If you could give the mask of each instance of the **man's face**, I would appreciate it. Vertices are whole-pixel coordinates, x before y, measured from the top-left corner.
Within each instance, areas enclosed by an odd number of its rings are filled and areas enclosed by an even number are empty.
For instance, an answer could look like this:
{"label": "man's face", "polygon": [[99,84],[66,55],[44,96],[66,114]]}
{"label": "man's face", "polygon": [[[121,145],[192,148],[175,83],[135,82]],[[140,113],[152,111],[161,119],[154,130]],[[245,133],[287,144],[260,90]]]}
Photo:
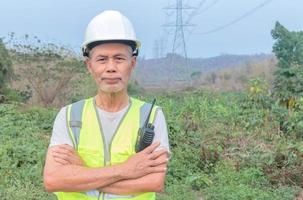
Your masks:
{"label": "man's face", "polygon": [[107,44],[102,44],[95,47],[91,50],[89,59],[86,60],[86,64],[89,71],[95,80],[100,90],[106,93],[115,93],[127,90],[127,86],[131,73],[135,66],[136,62],[136,58],[132,54],[132,49],[128,46],[123,44],[117,43],[105,43]]}

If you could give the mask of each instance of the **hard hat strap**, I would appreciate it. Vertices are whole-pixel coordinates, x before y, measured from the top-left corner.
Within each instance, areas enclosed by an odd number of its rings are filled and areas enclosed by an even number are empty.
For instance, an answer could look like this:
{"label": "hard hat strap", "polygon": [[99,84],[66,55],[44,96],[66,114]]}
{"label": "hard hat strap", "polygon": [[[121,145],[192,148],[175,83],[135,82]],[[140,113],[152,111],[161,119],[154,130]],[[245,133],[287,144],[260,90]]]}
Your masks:
{"label": "hard hat strap", "polygon": [[137,47],[133,52],[133,56],[138,56],[139,52],[139,49]]}

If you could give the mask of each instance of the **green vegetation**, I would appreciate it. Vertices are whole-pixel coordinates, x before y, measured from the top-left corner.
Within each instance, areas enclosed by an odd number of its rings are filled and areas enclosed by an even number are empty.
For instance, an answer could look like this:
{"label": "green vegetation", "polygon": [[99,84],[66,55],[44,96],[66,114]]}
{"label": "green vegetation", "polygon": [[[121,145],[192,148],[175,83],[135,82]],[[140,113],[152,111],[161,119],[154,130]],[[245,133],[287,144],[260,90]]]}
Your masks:
{"label": "green vegetation", "polygon": [[49,140],[49,136],[54,118],[55,114],[54,110],[39,108],[26,108],[21,104],[0,104],[0,114],[1,118],[0,125],[0,158],[0,196],[2,200],[21,199],[53,199],[50,195],[44,192],[42,184],[42,170],[44,157]]}
{"label": "green vegetation", "polygon": [[[264,106],[262,102],[250,98],[251,94],[216,93],[201,91],[157,96],[158,104],[162,105],[167,118],[172,152],[166,185],[166,192],[159,195],[159,199],[165,200],[172,199],[195,199],[200,195],[207,199],[275,199],[292,200],[299,189],[302,180],[303,154],[303,142],[299,138],[297,129],[292,129],[285,135],[279,128],[281,114],[275,104]],[[14,199],[27,197],[27,199],[55,199],[52,195],[45,193],[42,186],[42,170],[44,157],[51,131],[52,123],[57,110],[40,108],[24,108],[24,104],[0,104],[0,113],[1,117],[0,130],[1,161],[0,166],[0,196],[4,199]],[[146,101],[153,98],[145,96]],[[293,113],[302,114],[302,110]]]}
{"label": "green vegetation", "polygon": [[[0,95],[2,94],[5,87],[6,82],[11,79],[13,72],[12,66],[12,62],[11,62],[9,54],[1,38],[0,39]],[[1,99],[0,101],[1,103]]]}
{"label": "green vegetation", "polygon": [[[271,97],[259,95],[257,99],[251,92],[240,94],[205,92],[201,91],[162,97],[159,98],[168,116],[172,151],[172,157],[170,162],[169,175],[166,182],[168,195],[160,195],[161,199],[190,199],[188,195],[195,192],[197,197],[202,196],[206,199],[284,199],[293,199],[301,184],[303,161],[302,156],[303,144],[299,132],[291,131],[284,135],[279,128],[281,115],[285,115],[283,108],[273,103]],[[295,112],[302,115],[302,110]]]}
{"label": "green vegetation", "polygon": [[283,102],[289,107],[293,107],[296,101],[303,96],[303,31],[297,32],[291,32],[289,31],[279,23],[277,22],[274,29],[272,31],[272,36],[276,41],[273,47],[273,51],[278,59],[278,69],[275,73],[274,92],[281,102]]}

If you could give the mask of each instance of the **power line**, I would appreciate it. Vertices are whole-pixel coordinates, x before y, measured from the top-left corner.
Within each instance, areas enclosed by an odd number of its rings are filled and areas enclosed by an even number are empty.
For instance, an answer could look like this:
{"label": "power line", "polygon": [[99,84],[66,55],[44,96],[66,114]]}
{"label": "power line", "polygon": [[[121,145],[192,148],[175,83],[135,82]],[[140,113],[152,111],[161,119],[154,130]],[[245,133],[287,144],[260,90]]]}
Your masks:
{"label": "power line", "polygon": [[209,9],[215,5],[220,1],[218,0],[214,0],[213,2],[203,9],[201,10],[197,13],[198,15],[201,14]]}
{"label": "power line", "polygon": [[192,20],[192,18],[203,13],[211,8],[219,2],[219,0],[215,0],[204,8],[202,10],[202,5],[203,7],[205,3],[206,5],[206,0],[202,0],[204,1],[200,1],[199,5],[197,6],[197,10],[196,8],[192,13],[190,13],[188,18],[187,18],[186,22],[190,22],[188,21]]}
{"label": "power line", "polygon": [[200,9],[197,9],[195,14],[199,15],[206,11],[215,5],[220,1],[218,0],[213,0],[212,3],[208,4],[210,5],[205,6],[205,8],[201,9],[202,7],[206,2],[206,0],[204,0],[201,2],[200,3],[198,8]]}
{"label": "power line", "polygon": [[189,15],[186,21],[187,22],[189,22],[193,17],[197,15],[197,11],[205,4],[206,0],[202,0],[204,1],[201,1],[197,7],[197,9],[193,10]]}
{"label": "power line", "polygon": [[[203,9],[203,6],[206,4],[207,0],[202,0],[194,11],[189,14],[189,16],[186,21],[187,23],[191,21],[189,20],[192,20],[192,18],[203,13],[211,8],[219,2],[219,0],[213,0],[210,4],[206,5]],[[194,29],[194,27],[191,31],[190,29],[187,36],[187,40],[189,36],[193,33]]]}
{"label": "power line", "polygon": [[274,0],[267,0],[255,7],[251,10],[245,13],[239,17],[226,24],[223,25],[215,28],[208,31],[207,31],[200,33],[195,33],[198,34],[208,34],[216,32],[226,28],[234,24],[251,15],[266,5],[272,1]]}

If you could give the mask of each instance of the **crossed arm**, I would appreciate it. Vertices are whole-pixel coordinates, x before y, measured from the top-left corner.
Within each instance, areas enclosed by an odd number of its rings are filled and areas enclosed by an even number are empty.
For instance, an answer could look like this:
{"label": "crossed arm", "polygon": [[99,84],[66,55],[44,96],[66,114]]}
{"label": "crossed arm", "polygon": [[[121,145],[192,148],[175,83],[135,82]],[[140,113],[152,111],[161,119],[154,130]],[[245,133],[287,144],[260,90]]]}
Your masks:
{"label": "crossed arm", "polygon": [[123,195],[124,194],[129,194],[145,192],[160,192],[163,188],[168,158],[166,150],[154,151],[159,145],[159,143],[155,143],[142,151],[132,156],[124,163],[117,165],[99,168],[89,168],[85,166],[81,159],[73,149],[73,148],[68,145],[58,145],[50,148],[47,153],[46,162],[44,169],[44,185],[47,191],[51,192],[60,191],[75,191],[73,192],[97,189],[103,192]]}

